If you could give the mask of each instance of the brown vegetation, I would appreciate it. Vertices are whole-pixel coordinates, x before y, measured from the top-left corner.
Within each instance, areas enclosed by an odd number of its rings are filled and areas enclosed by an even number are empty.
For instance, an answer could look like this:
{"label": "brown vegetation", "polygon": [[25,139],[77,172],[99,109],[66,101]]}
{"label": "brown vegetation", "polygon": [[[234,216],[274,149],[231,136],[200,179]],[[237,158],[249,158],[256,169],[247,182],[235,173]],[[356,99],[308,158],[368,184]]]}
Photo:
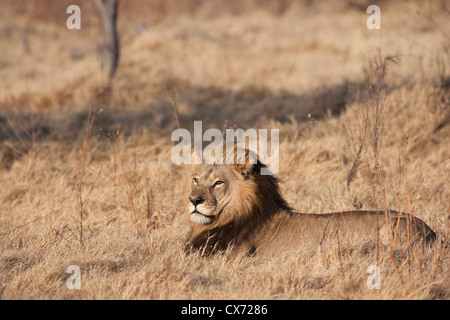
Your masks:
{"label": "brown vegetation", "polygon": [[[350,247],[327,248],[299,245],[298,251],[277,259],[240,258],[232,260],[225,254],[202,259],[196,254],[186,255],[183,249],[189,225],[182,217],[187,205],[185,169],[171,163],[171,132],[178,127],[193,129],[193,120],[203,120],[203,129],[227,127],[280,129],[280,193],[298,212],[323,212],[390,208],[415,214],[442,237],[449,232],[450,202],[450,94],[449,1],[411,2],[379,2],[382,12],[382,30],[367,30],[366,2],[254,1],[188,1],[140,0],[120,3],[118,32],[121,38],[121,57],[115,77],[109,84],[100,67],[101,27],[93,1],[4,1],[0,15],[0,241],[0,298],[5,299],[259,299],[450,299],[449,255],[442,246],[382,251],[364,246],[363,239]],[[82,30],[68,30],[65,26],[67,5],[79,3],[82,11]],[[81,270],[81,290],[68,290],[66,267],[77,264]],[[381,269],[382,289],[367,289],[367,266],[378,265]]]}

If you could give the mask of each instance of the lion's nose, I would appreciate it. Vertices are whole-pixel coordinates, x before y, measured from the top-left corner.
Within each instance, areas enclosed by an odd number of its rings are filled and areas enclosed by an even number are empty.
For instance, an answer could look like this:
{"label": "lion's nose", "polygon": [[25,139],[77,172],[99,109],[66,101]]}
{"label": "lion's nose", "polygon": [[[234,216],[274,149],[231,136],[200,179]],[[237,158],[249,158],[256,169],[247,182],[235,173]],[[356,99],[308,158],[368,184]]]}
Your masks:
{"label": "lion's nose", "polygon": [[206,200],[205,199],[201,197],[197,197],[195,198],[189,197],[190,202],[195,206],[197,206],[197,205],[202,203]]}

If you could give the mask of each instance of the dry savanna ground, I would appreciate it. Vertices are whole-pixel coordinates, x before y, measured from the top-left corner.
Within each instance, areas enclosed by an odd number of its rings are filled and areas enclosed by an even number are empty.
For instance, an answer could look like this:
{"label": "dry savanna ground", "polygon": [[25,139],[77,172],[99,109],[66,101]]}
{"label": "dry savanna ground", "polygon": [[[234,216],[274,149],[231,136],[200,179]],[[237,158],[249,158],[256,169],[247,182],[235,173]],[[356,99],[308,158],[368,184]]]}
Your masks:
{"label": "dry savanna ground", "polygon": [[[120,3],[118,24],[121,41],[121,58],[116,75],[110,84],[101,70],[99,52],[102,34],[95,6],[91,1],[2,1],[0,18],[0,299],[450,299],[450,252],[440,246],[397,248],[367,246],[364,239],[350,247],[304,247],[278,258],[259,257],[230,259],[226,254],[208,257],[183,252],[188,225],[184,215],[187,205],[185,168],[171,163],[171,132],[178,127],[192,131],[194,119],[203,121],[203,128],[279,129],[280,180],[283,195],[298,212],[326,212],[342,210],[389,208],[412,212],[443,237],[449,225],[450,166],[449,151],[450,121],[450,1],[403,2],[375,1],[381,8],[381,30],[369,30],[366,26],[368,1],[196,1],[132,1]],[[66,29],[66,7],[78,3],[82,12],[81,30]],[[81,289],[68,290],[66,282],[70,265],[80,266]],[[378,265],[381,272],[381,289],[368,289],[368,266]]]}

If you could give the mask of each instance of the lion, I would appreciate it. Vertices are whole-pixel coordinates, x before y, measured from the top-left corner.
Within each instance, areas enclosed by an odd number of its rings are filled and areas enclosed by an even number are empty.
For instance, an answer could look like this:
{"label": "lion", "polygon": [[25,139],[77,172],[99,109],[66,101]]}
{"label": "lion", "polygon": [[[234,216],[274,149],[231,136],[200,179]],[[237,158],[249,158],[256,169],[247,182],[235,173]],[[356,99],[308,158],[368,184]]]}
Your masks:
{"label": "lion", "polygon": [[[347,241],[351,243],[357,239],[372,239],[388,245],[394,241],[402,243],[416,243],[420,241],[429,244],[436,240],[436,233],[420,219],[410,214],[389,210],[376,211],[368,210],[316,214],[295,212],[281,196],[278,179],[272,175],[261,175],[261,168],[268,168],[251,151],[244,149],[245,161],[239,165],[237,160],[232,164],[205,163],[193,166],[190,187],[188,216],[191,229],[186,248],[189,251],[198,250],[203,254],[208,254],[229,251],[246,255],[275,254],[291,249],[296,249],[301,243],[316,247],[326,241]],[[251,155],[256,157],[256,164],[249,161]]]}

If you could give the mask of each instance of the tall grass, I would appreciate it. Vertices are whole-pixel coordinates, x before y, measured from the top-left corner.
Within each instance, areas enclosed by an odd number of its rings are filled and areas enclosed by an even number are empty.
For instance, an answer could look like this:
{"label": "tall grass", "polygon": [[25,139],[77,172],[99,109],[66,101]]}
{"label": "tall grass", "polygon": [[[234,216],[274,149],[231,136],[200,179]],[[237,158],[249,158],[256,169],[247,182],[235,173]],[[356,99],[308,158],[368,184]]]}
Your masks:
{"label": "tall grass", "polygon": [[[98,73],[100,66],[95,47],[101,36],[93,1],[82,1],[82,31],[74,34],[65,29],[65,0],[50,8],[50,2],[35,3],[6,1],[0,22],[0,114],[0,298],[5,299],[249,299],[449,299],[449,250],[439,242],[435,247],[409,246],[408,239],[397,236],[386,250],[378,243],[369,243],[362,237],[350,246],[340,237],[337,245],[310,247],[300,242],[296,252],[284,252],[282,259],[238,257],[234,260],[227,254],[205,258],[183,252],[187,230],[184,169],[172,164],[170,133],[177,127],[190,129],[194,120],[204,120],[204,127],[280,128],[280,172],[282,196],[299,212],[322,212],[358,209],[391,208],[417,215],[448,242],[450,200],[449,196],[448,47],[442,46],[443,35],[428,17],[415,14],[421,8],[414,3],[395,2],[383,5],[383,49],[401,55],[401,63],[393,55],[376,55],[379,37],[365,29],[365,12],[352,3],[267,2],[255,0],[241,6],[239,1],[203,2],[134,1],[121,3],[119,23],[124,52],[115,78],[107,88]],[[67,266],[79,265],[82,273],[81,290],[68,290],[65,284]],[[382,290],[371,290],[366,286],[368,265],[381,267]],[[444,31],[448,29],[448,16],[439,6],[426,7]],[[345,107],[344,96],[349,83],[354,85]],[[28,50],[23,49],[23,30],[27,31]],[[335,39],[345,34],[343,42]]]}

